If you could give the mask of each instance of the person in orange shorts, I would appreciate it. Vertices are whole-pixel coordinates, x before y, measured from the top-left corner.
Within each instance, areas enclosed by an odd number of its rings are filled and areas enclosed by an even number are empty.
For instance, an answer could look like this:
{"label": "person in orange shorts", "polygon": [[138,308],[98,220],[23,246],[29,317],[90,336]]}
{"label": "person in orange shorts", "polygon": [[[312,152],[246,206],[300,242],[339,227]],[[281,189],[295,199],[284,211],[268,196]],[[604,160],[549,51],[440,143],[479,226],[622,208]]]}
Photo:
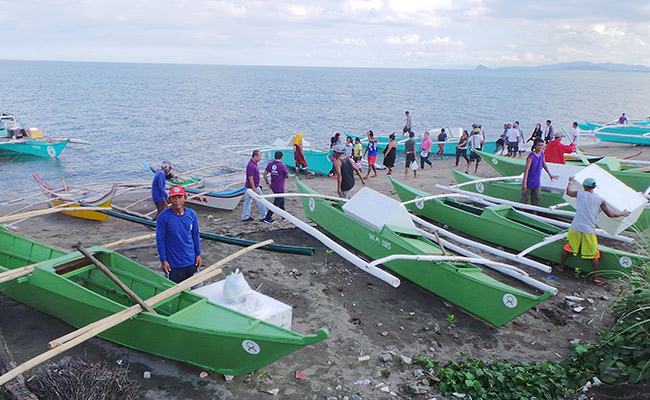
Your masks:
{"label": "person in orange shorts", "polygon": [[599,267],[599,252],[597,248],[598,244],[595,232],[595,221],[601,211],[605,213],[609,218],[614,218],[631,215],[629,211],[615,212],[610,209],[604,199],[594,192],[596,185],[596,181],[592,178],[586,178],[582,184],[584,191],[575,191],[570,189],[574,178],[570,176],[566,190],[566,194],[577,199],[576,212],[568,232],[567,243],[564,248],[561,258],[561,263],[556,267],[560,271],[564,271],[564,265],[570,254],[576,257],[579,251],[583,259],[587,259],[591,260],[594,274],[593,282],[597,285],[602,285],[604,282],[598,273]]}

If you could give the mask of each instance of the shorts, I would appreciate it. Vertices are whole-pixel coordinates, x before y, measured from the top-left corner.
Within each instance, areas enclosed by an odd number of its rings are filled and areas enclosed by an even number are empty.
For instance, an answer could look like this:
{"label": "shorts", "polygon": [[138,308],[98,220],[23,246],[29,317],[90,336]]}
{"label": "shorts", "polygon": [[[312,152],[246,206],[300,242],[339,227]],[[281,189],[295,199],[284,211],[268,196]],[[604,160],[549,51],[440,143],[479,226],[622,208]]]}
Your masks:
{"label": "shorts", "polygon": [[181,268],[171,268],[168,278],[174,282],[179,283],[192,276],[197,272],[197,268],[195,264],[190,266]]}
{"label": "shorts", "polygon": [[415,163],[415,160],[412,160],[406,159],[405,163],[405,167],[408,169],[410,167],[411,163]]}
{"label": "shorts", "polygon": [[303,160],[295,160],[295,164],[296,168],[301,168],[299,167],[306,168],[307,168],[307,165],[306,160],[302,159]]}
{"label": "shorts", "polygon": [[507,146],[508,150],[508,152],[517,152],[518,150],[518,143],[516,142],[509,143],[511,142],[509,142]]}
{"label": "shorts", "polygon": [[504,146],[505,141],[504,140],[503,138],[499,138],[498,140],[497,138],[496,145]]}
{"label": "shorts", "polygon": [[406,160],[407,164],[409,162],[415,161],[416,158],[414,153],[407,153],[406,156]]}
{"label": "shorts", "polygon": [[374,156],[370,156],[370,154],[367,158],[369,166],[370,165],[375,165],[377,155],[376,157],[376,155]]}
{"label": "shorts", "polygon": [[599,258],[600,254],[597,248],[598,244],[596,235],[579,232],[569,229],[568,232],[567,243],[564,247],[564,250],[570,252],[576,257],[579,251],[583,259],[590,259]]}
{"label": "shorts", "polygon": [[469,159],[471,162],[475,161],[478,163],[483,159],[475,152],[470,150]]}
{"label": "shorts", "polygon": [[530,188],[523,192],[521,196],[520,202],[524,204],[528,204],[531,200],[531,204],[535,206],[539,206],[541,202],[541,187],[539,188]]}
{"label": "shorts", "polygon": [[444,148],[445,144],[444,143],[440,143],[438,144],[439,152],[442,154],[444,152]]}

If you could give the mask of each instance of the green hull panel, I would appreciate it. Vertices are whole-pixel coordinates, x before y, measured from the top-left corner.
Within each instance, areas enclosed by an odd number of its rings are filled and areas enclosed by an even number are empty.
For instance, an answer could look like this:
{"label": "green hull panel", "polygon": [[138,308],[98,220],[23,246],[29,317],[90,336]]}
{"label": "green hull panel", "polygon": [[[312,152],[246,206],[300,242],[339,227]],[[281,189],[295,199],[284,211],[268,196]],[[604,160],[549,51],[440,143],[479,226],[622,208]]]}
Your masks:
{"label": "green hull panel", "polygon": [[[245,315],[207,301],[205,297],[185,291],[153,307],[158,315],[144,312],[102,333],[100,337],[138,350],[181,361],[224,374],[239,375],[255,371],[294,351],[327,338],[330,334],[323,327],[314,335],[305,336]],[[125,309],[135,304],[109,278],[91,264],[83,262],[74,269],[64,273],[55,267],[83,258],[79,253],[68,253],[0,229],[0,272],[37,262],[33,273],[21,278],[0,284],[2,293],[76,327],[81,327]],[[173,282],[117,253],[94,246],[90,251],[141,298],[146,299],[173,286]]]}
{"label": "green hull panel", "polygon": [[[650,185],[650,172],[637,172],[633,171],[639,166],[620,166],[620,170],[615,170],[608,164],[608,160],[604,159],[597,162],[598,164],[618,179],[636,191],[644,192]],[[478,151],[481,157],[499,173],[504,176],[515,176],[523,173],[525,166],[525,159],[521,158],[512,158],[484,152]]]}
{"label": "green hull panel", "polygon": [[[333,164],[327,156],[327,152],[312,150],[304,150],[305,159],[307,163],[307,169],[312,172],[327,175],[331,171]],[[290,172],[294,171],[295,167],[294,156],[294,149],[266,150],[262,149],[263,157],[269,161],[274,159],[274,153],[277,151],[282,151],[283,155],[282,162],[286,165]]]}
{"label": "green hull panel", "polygon": [[[565,232],[565,230],[527,216],[507,205],[483,206],[458,202],[452,198],[428,200],[422,203],[412,203],[406,207],[421,215],[469,235],[513,250],[520,251],[543,241],[546,237]],[[631,253],[617,250],[603,246],[599,246],[600,256],[600,272],[605,273],[610,271],[617,275],[621,272],[628,272],[631,266],[642,265],[648,262],[648,258]],[[565,241],[554,242],[534,250],[528,254],[536,258],[559,264]],[[391,179],[396,192],[402,201],[406,201],[421,197],[430,196],[430,194]],[[569,256],[566,266],[589,272],[593,270],[591,262],[580,257]]]}
{"label": "green hull panel", "polygon": [[[500,282],[484,274],[480,268],[468,263],[430,262],[403,260],[394,260],[383,264],[389,269],[435,294],[453,303],[479,318],[497,327],[503,325],[551,296],[550,292],[534,295]],[[416,230],[386,226],[379,231],[345,214],[342,210],[342,202],[311,198],[302,198],[303,206],[308,218],[343,241],[363,253],[375,259],[395,254],[424,255],[441,255],[441,250],[437,245],[420,235]],[[312,189],[297,180],[298,191],[304,193],[317,194]]]}
{"label": "green hull panel", "polygon": [[[478,182],[472,185],[466,185],[461,188],[465,190],[519,203],[521,196],[521,185],[520,181],[508,180],[510,181],[500,181]],[[540,200],[540,207],[548,207],[559,204],[565,203],[562,194],[550,191],[542,190]],[[629,231],[642,232],[650,227],[650,209],[646,208],[635,223],[627,229]],[[458,184],[481,179],[481,178],[458,171],[452,168],[452,172],[454,176],[455,180]]]}

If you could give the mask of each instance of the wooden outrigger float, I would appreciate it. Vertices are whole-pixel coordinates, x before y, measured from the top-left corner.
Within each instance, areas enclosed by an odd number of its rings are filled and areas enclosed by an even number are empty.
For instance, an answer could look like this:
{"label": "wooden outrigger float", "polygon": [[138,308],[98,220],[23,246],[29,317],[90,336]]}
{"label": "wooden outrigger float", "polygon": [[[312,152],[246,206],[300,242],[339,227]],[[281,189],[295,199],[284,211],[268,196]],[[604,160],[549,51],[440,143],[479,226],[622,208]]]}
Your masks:
{"label": "wooden outrigger float", "polygon": [[455,257],[456,261],[450,261],[439,246],[423,236],[414,226],[407,211],[400,203],[369,188],[363,188],[348,202],[337,200],[318,198],[318,194],[301,182],[296,181],[299,191],[316,197],[302,199],[303,207],[308,218],[343,241],[375,259],[392,256],[397,256],[383,263],[384,266],[494,326],[501,326],[525,312],[553,294],[549,289],[538,295],[529,293],[496,280],[484,274],[482,270],[462,257]]}
{"label": "wooden outrigger float", "polygon": [[[294,351],[327,338],[330,333],[323,327],[314,335],[303,335],[260,320],[208,301],[205,297],[192,293],[187,289],[221,272],[217,267],[257,247],[268,245],[273,241],[262,242],[241,250],[177,285],[168,279],[128,258],[105,248],[93,247],[86,250],[97,260],[92,260],[80,253],[69,253],[0,228],[0,290],[3,294],[82,329],[52,341],[50,345],[53,349],[0,377],[0,385],[28,369],[95,335],[134,349],[185,362],[228,375],[239,375],[252,372]],[[115,281],[100,270],[95,261],[104,265],[136,295],[125,293]],[[146,312],[136,301],[138,296],[155,312]]]}

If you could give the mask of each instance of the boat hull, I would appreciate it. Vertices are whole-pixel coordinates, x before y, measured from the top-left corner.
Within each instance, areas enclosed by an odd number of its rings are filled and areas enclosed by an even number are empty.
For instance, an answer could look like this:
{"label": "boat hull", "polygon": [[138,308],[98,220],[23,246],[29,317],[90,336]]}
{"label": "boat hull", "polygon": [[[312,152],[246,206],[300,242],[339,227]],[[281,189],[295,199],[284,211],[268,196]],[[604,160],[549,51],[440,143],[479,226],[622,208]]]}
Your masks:
{"label": "boat hull", "polygon": [[23,143],[17,143],[0,145],[0,154],[3,153],[24,154],[34,156],[51,158],[52,157],[58,157],[69,141],[65,140],[57,142],[50,142],[38,140],[32,140],[28,139]]}
{"label": "boat hull", "polygon": [[[450,197],[446,199],[437,199],[406,205],[410,209],[420,215],[476,238],[517,251],[523,251],[529,247],[544,241],[544,239],[567,231],[525,215],[506,205],[499,205],[486,207],[458,202]],[[601,274],[610,272],[614,275],[630,271],[631,267],[647,264],[649,258],[599,245]],[[532,257],[559,264],[566,240],[561,240],[550,243],[529,253]],[[390,179],[401,201],[407,201],[422,197],[430,196],[431,194]],[[590,261],[577,257],[569,257],[566,266],[588,272],[594,271]]]}
{"label": "boat hull", "polygon": [[[264,322],[210,302],[204,297],[185,291],[153,307],[158,314],[144,312],[102,333],[100,337],[138,350],[181,361],[224,374],[239,375],[252,372],[294,351],[329,337],[326,329],[319,330],[317,334],[305,336]],[[30,275],[0,284],[0,292],[78,328],[133,306],[133,301],[100,271],[91,264],[80,263],[77,269],[65,271],[58,266],[81,259],[78,253],[66,254],[61,251],[6,231],[0,231],[2,238],[0,252],[0,272],[41,261]],[[173,286],[173,282],[119,254],[97,247],[88,249],[141,298],[146,299]]]}
{"label": "boat hull", "polygon": [[[403,260],[395,260],[384,263],[385,267],[397,273],[433,293],[457,305],[477,317],[497,327],[508,322],[550,296],[550,292],[534,295],[502,283],[484,274],[480,268],[468,263],[457,263]],[[430,255],[442,255],[440,248],[413,230],[408,232],[385,226],[380,232],[347,215],[340,209],[342,203],[321,199],[303,197],[302,202],[307,217],[326,230],[363,253],[376,259],[395,254]],[[297,181],[299,192],[317,194],[301,182]]]}

